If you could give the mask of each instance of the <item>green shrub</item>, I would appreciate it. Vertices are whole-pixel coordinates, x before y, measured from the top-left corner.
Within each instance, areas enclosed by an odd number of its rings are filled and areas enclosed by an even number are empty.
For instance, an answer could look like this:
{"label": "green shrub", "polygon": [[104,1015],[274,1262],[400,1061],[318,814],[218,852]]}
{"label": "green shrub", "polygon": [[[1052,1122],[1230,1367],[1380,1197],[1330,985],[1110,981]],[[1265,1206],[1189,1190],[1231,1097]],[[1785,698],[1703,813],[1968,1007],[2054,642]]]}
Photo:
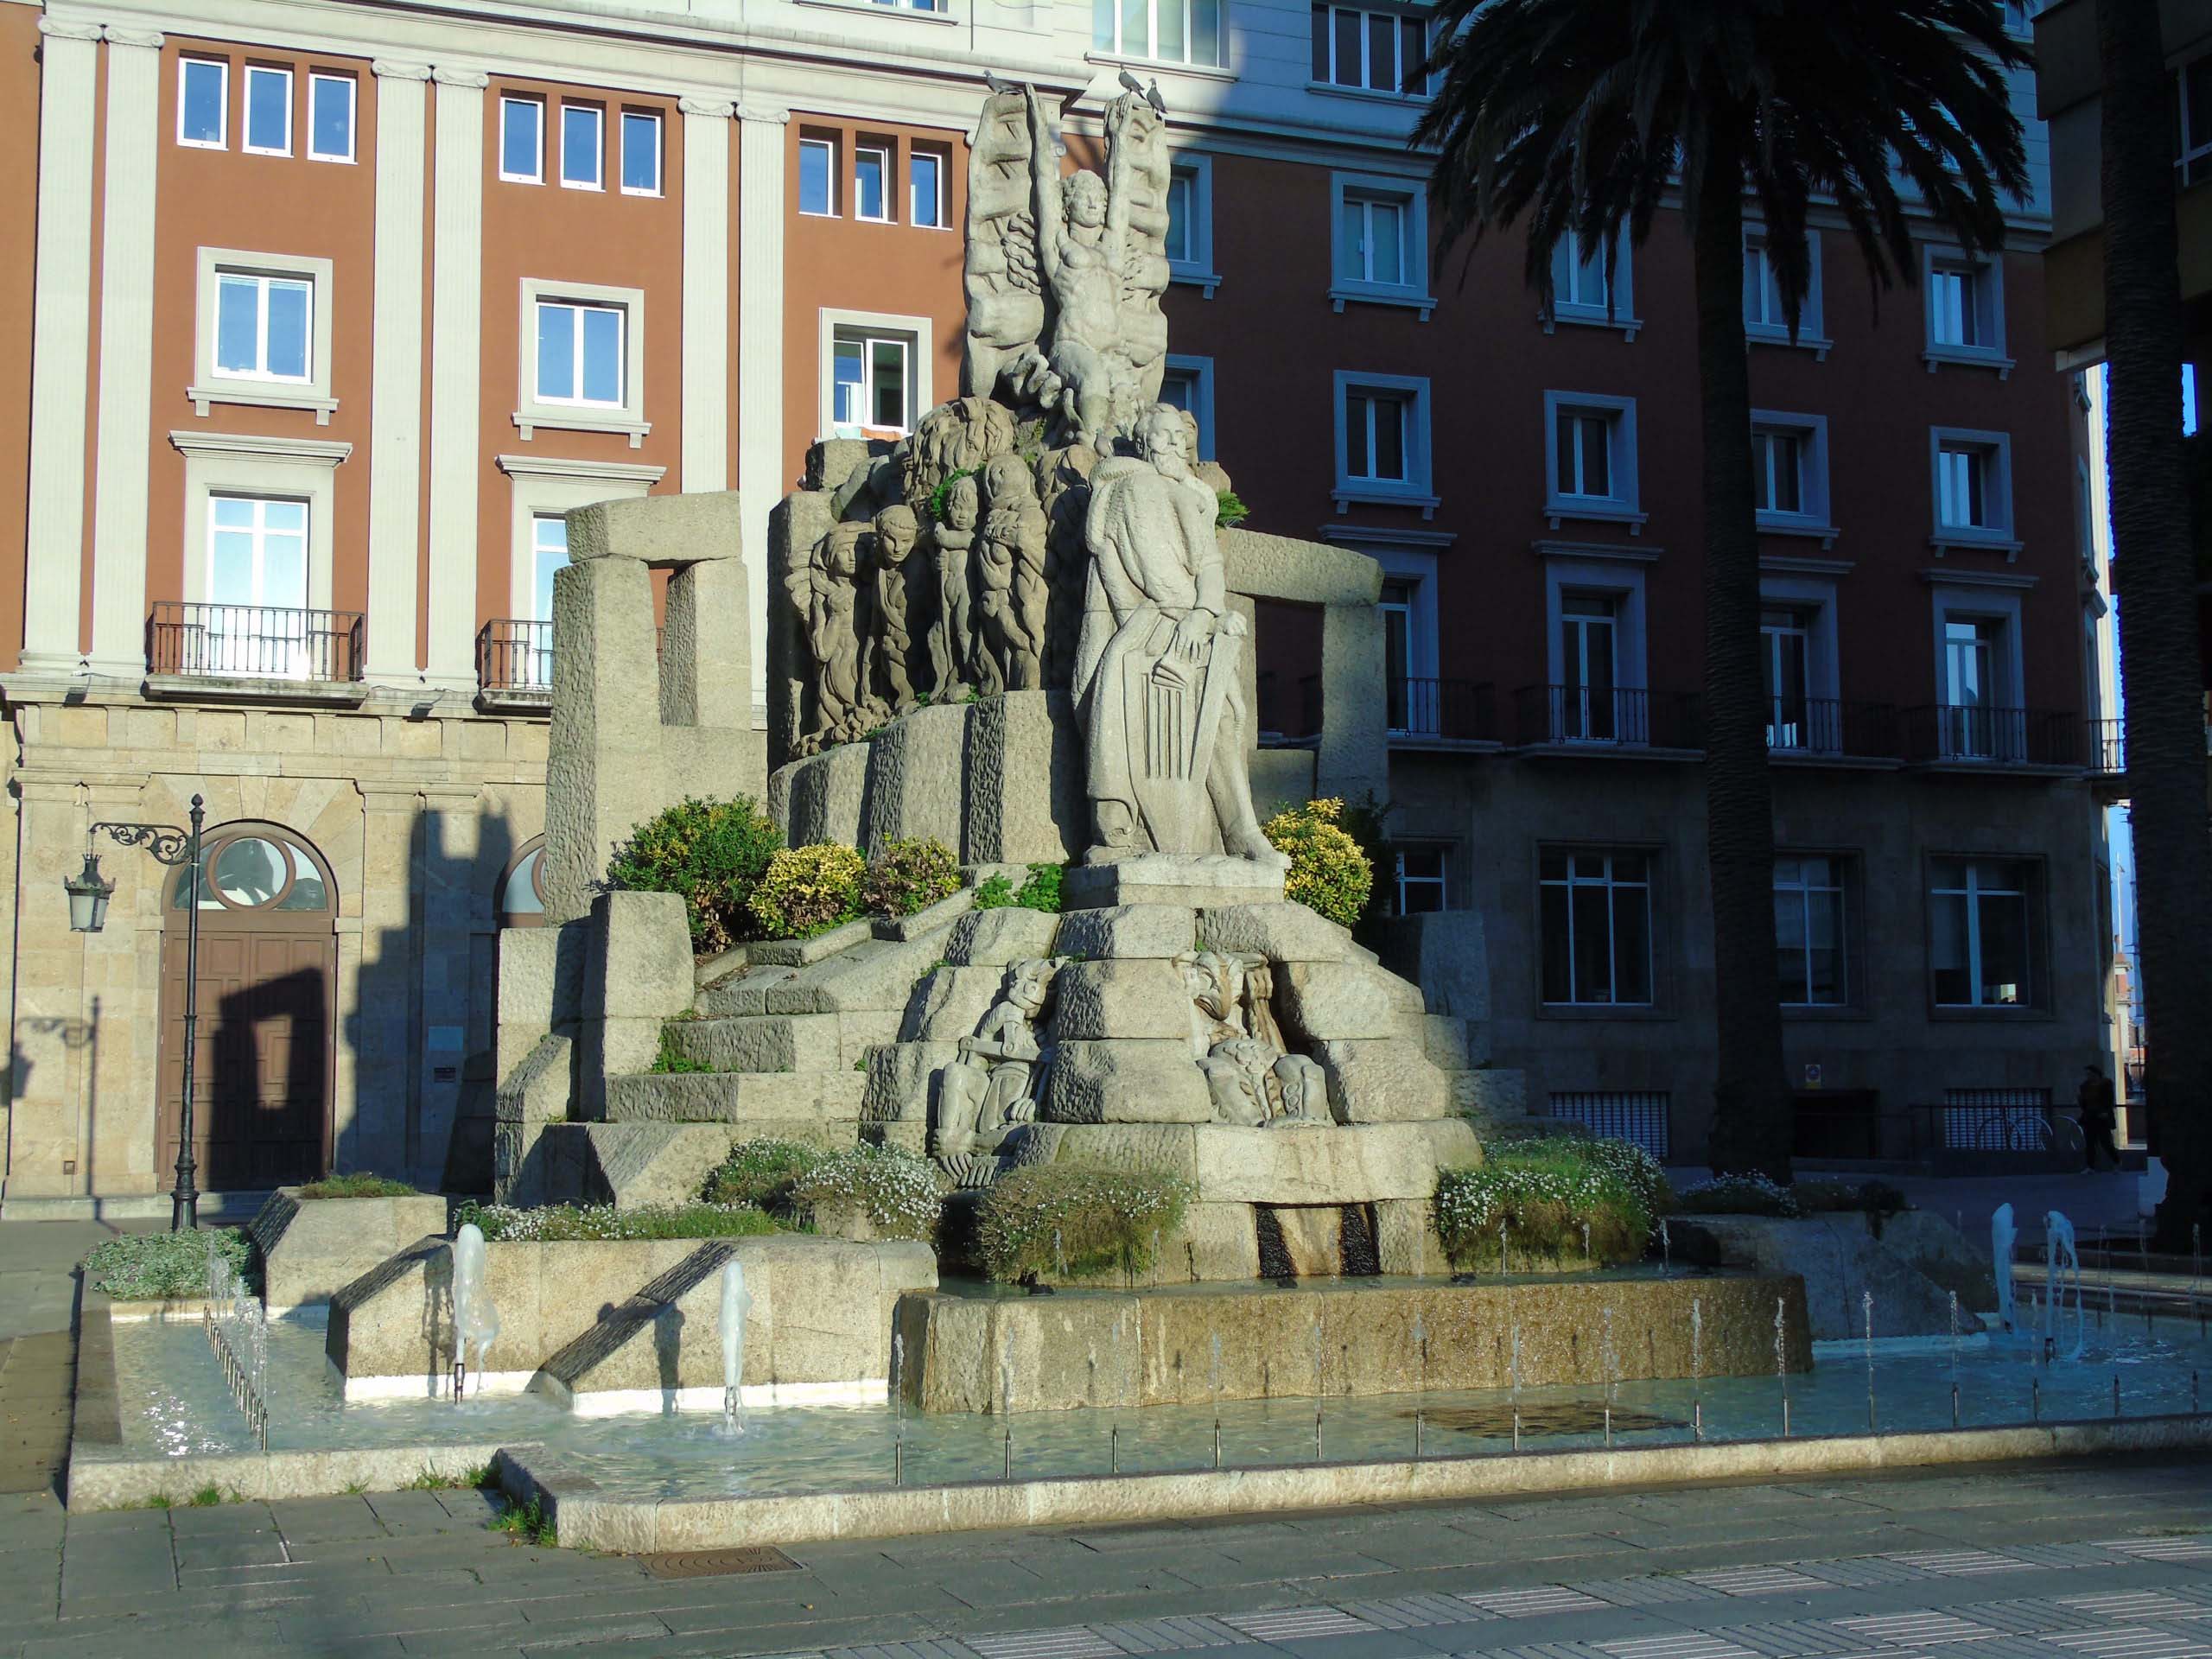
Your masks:
{"label": "green shrub", "polygon": [[749,912],[763,937],[774,939],[802,939],[816,936],[858,918],[861,886],[868,867],[855,849],[833,843],[820,843],[775,852],[748,901]]}
{"label": "green shrub", "polygon": [[670,892],[684,899],[694,953],[711,955],[755,934],[747,901],[782,844],[782,833],[748,797],[731,800],[687,798],[633,829],[631,838],[616,847],[602,883],[609,890]]}
{"label": "green shrub", "polygon": [[1885,1181],[1872,1179],[1861,1183],[1831,1180],[1803,1180],[1794,1183],[1789,1191],[1804,1213],[1838,1212],[1861,1212],[1882,1218],[1911,1208],[1904,1193]]}
{"label": "green shrub", "polygon": [[1721,1175],[1684,1190],[1675,1196],[1675,1212],[1685,1214],[1739,1214],[1797,1219],[1805,1211],[1793,1191],[1776,1185],[1762,1173]]}
{"label": "green shrub", "polygon": [[1064,867],[1050,861],[1028,864],[1028,874],[1014,897],[1014,902],[1022,907],[1042,912],[1057,914],[1061,911]]}
{"label": "green shrub", "polygon": [[652,1074],[687,1074],[712,1072],[715,1067],[687,1056],[677,1050],[674,1033],[665,1023],[661,1029],[656,1058],[650,1070]]}
{"label": "green shrub", "polygon": [[1033,1275],[1046,1279],[1077,1279],[1113,1273],[1136,1274],[1153,1269],[1155,1241],[1176,1231],[1193,1192],[1182,1178],[1157,1171],[1041,1163],[1018,1168],[988,1188],[977,1209],[977,1247],[985,1271],[994,1279],[1010,1282]]}
{"label": "green shrub", "polygon": [[1374,887],[1374,863],[1338,822],[1344,807],[1340,799],[1327,798],[1279,811],[1262,827],[1272,846],[1290,858],[1291,865],[1286,883],[1286,897],[1347,928],[1360,919]]}
{"label": "green shrub", "polygon": [[210,1243],[235,1274],[248,1275],[252,1253],[244,1229],[224,1227],[188,1232],[126,1235],[104,1241],[85,1257],[86,1286],[118,1300],[148,1300],[207,1295]]}
{"label": "green shrub", "polygon": [[827,1156],[820,1148],[789,1141],[763,1138],[739,1141],[706,1180],[701,1196],[709,1205],[754,1206],[772,1215],[790,1215],[795,1208],[791,1192],[796,1182]]}
{"label": "green shrub", "polygon": [[876,858],[868,862],[861,888],[861,903],[871,912],[887,917],[909,916],[957,893],[961,884],[958,861],[953,851],[938,840],[925,837],[888,840]]}
{"label": "green shrub", "polygon": [[1217,490],[1217,526],[1222,529],[1232,528],[1249,517],[1249,508],[1233,490]]}
{"label": "green shrub", "polygon": [[363,1173],[328,1178],[293,1189],[295,1197],[302,1200],[419,1196],[419,1189],[403,1181]]}
{"label": "green shrub", "polygon": [[1589,1254],[1599,1262],[1632,1262],[1643,1256],[1657,1208],[1668,1197],[1664,1176],[1647,1154],[1624,1142],[1571,1135],[1555,1135],[1497,1144],[1482,1166],[1440,1171],[1435,1195],[1436,1230],[1453,1265],[1465,1270],[1499,1265],[1500,1225],[1506,1227],[1509,1253],[1575,1260],[1584,1255],[1583,1226],[1590,1228]]}
{"label": "green shrub", "polygon": [[977,884],[972,903],[974,908],[980,910],[1012,906],[1017,903],[1017,893],[1012,880],[1004,874],[994,874]]}
{"label": "green shrub", "polygon": [[526,1209],[470,1201],[456,1208],[454,1225],[476,1224],[488,1241],[563,1242],[743,1237],[766,1235],[779,1230],[773,1219],[755,1206],[703,1203],[618,1209],[612,1205],[580,1206],[556,1205]]}
{"label": "green shrub", "polygon": [[823,1207],[852,1205],[862,1213],[880,1236],[930,1242],[935,1236],[944,1195],[934,1165],[912,1153],[887,1145],[860,1144],[821,1159],[792,1183],[791,1202],[817,1215]]}

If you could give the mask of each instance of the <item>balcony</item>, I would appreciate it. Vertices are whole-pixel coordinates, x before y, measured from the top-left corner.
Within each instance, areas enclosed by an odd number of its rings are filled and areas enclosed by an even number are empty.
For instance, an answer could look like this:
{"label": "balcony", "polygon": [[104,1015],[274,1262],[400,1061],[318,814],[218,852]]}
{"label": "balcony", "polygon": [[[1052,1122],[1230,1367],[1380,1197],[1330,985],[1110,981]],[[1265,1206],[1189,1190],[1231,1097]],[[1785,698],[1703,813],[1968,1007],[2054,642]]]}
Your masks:
{"label": "balcony", "polygon": [[2083,766],[2082,723],[2075,713],[1982,705],[1944,704],[1910,709],[1904,713],[1904,759],[1916,765],[1948,768],[2075,771]]}
{"label": "balcony", "polygon": [[1516,740],[1522,747],[1576,751],[1680,753],[1700,749],[1703,741],[1700,699],[1693,694],[1660,694],[1646,689],[1550,685],[1522,687],[1516,694]]}
{"label": "balcony", "polygon": [[148,694],[201,700],[294,701],[353,704],[363,699],[364,619],[361,613],[283,607],[157,601],[147,626]]}
{"label": "balcony", "polygon": [[1891,705],[1821,698],[1770,699],[1766,715],[1766,735],[1770,755],[1774,760],[1803,764],[1894,761],[1898,758],[1897,710]]}
{"label": "balcony", "polygon": [[549,708],[552,677],[552,622],[524,619],[495,619],[486,623],[477,639],[477,668],[480,688],[479,702],[482,707],[524,709]]}
{"label": "balcony", "polygon": [[1393,743],[1402,747],[1480,745],[1497,745],[1498,741],[1493,685],[1453,679],[1402,677],[1389,686],[1387,715],[1389,734]]}

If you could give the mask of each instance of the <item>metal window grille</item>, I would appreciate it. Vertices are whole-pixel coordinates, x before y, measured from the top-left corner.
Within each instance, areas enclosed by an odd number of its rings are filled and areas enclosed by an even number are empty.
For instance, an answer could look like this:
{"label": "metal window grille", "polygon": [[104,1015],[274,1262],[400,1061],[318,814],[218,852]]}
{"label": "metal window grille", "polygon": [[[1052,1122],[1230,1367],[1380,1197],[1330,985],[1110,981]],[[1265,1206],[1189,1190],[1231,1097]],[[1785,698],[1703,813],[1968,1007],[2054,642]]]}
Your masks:
{"label": "metal window grille", "polygon": [[1942,1111],[1943,1146],[1955,1150],[2039,1152],[2050,1147],[2051,1094],[2047,1087],[2033,1088],[1970,1088],[1946,1090]]}
{"label": "metal window grille", "polygon": [[1641,1092],[1553,1092],[1549,1096],[1549,1115],[1580,1124],[1595,1135],[1630,1141],[1663,1160],[1670,1151],[1670,1095],[1663,1091]]}

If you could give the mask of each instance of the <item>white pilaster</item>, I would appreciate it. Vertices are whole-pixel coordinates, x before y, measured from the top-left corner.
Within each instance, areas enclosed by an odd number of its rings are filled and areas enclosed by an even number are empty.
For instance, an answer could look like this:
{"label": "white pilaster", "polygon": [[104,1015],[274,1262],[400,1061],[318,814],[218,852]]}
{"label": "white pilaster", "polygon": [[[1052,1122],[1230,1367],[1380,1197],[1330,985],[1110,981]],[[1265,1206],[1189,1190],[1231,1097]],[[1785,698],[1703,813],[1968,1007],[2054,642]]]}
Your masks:
{"label": "white pilaster", "polygon": [[682,440],[680,488],[688,493],[722,491],[728,486],[728,279],[729,124],[734,104],[686,98],[680,102],[683,118],[683,244],[682,342]]}
{"label": "white pilaster", "polygon": [[79,668],[90,330],[90,296],[97,25],[42,18],[38,214],[36,234],[23,669],[73,674]]}
{"label": "white pilaster", "polygon": [[789,111],[742,105],[740,108],[740,260],[738,307],[739,410],[738,464],[743,550],[747,573],[755,702],[765,706],[766,681],[767,529],[770,512],[789,486],[784,460],[784,389],[785,137]]}
{"label": "white pilaster", "polygon": [[162,34],[111,26],[106,29],[105,163],[101,262],[100,377],[98,400],[93,543],[92,666],[96,673],[136,678],[145,671],[146,585],[157,149]]}
{"label": "white pilaster", "polygon": [[423,677],[434,685],[466,691],[474,685],[474,645],[477,607],[478,478],[482,445],[480,422],[484,90],[489,81],[482,73],[441,67],[435,71],[436,108],[432,279],[433,319],[430,418],[429,620],[428,662]]}
{"label": "white pilaster", "polygon": [[425,183],[426,66],[378,59],[372,64],[377,103],[367,618],[365,627],[366,675],[372,683],[410,683],[417,676],[418,517],[422,471],[423,252]]}

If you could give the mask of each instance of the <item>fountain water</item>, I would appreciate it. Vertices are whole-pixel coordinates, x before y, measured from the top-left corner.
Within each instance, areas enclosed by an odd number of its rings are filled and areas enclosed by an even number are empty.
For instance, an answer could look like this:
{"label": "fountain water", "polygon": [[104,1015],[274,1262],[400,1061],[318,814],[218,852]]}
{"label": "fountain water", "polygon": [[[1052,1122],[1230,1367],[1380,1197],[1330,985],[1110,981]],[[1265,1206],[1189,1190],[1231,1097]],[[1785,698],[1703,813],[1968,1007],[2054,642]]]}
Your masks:
{"label": "fountain water", "polygon": [[1877,1432],[1875,1368],[1873,1337],[1873,1297],[1870,1289],[1862,1293],[1862,1306],[1865,1335],[1864,1339],[1867,1382],[1869,1433]]}
{"label": "fountain water", "polygon": [[2001,1329],[2011,1333],[2017,1326],[2013,1273],[2013,1252],[2017,1234],[2012,1207],[2009,1203],[1999,1206],[1993,1214],[1991,1223],[1993,1269],[1997,1297],[1997,1317]]}
{"label": "fountain water", "polygon": [[1956,1291],[1951,1291],[1948,1300],[1949,1330],[1950,1346],[1952,1426],[1956,1429],[1960,1421],[1960,1397],[1959,1360],[1961,1326],[1959,1298]]}
{"label": "fountain water", "polygon": [[1592,1265],[1592,1230],[1590,1222],[1586,1219],[1580,1224],[1580,1231],[1586,1266]]}
{"label": "fountain water", "polygon": [[[721,1431],[734,1439],[745,1433],[742,1418],[742,1382],[745,1320],[753,1300],[746,1287],[743,1264],[734,1257],[724,1263],[721,1272],[720,1333],[724,1380]],[[892,1386],[895,1395],[898,1384],[894,1377]]]}
{"label": "fountain water", "polygon": [[1787,1364],[1786,1329],[1786,1298],[1778,1296],[1777,1300],[1774,1324],[1774,1347],[1777,1380],[1781,1398],[1783,1436],[1786,1438],[1790,1434],[1789,1405]]}
{"label": "fountain water", "polygon": [[1515,1451],[1520,1451],[1521,1438],[1522,1334],[1516,1321],[1510,1328],[1510,1371],[1512,1421],[1512,1445]]}
{"label": "fountain water", "polygon": [[499,1323],[496,1308],[483,1290],[486,1243],[478,1226],[465,1223],[458,1230],[453,1248],[453,1320],[454,1398],[457,1403],[464,1397],[470,1349],[474,1349],[480,1389],[488,1349],[498,1335]]}
{"label": "fountain water", "polygon": [[1213,1451],[1214,1466],[1217,1471],[1222,1465],[1222,1454],[1220,1414],[1220,1399],[1222,1386],[1223,1350],[1222,1338],[1217,1330],[1211,1334],[1210,1380],[1213,1414]]}
{"label": "fountain water", "polygon": [[1500,1246],[1500,1278],[1506,1276],[1508,1270],[1508,1251],[1509,1224],[1502,1219],[1499,1229]]}
{"label": "fountain water", "polygon": [[2053,1345],[2063,1334],[2063,1315],[2065,1280],[2061,1268],[2070,1268],[2076,1315],[2076,1339],[2069,1357],[2079,1359],[2086,1345],[2086,1327],[2082,1308],[2081,1272],[2075,1230],[2069,1219],[2056,1210],[2046,1212],[2045,1292],[2050,1325],[2044,1335]]}
{"label": "fountain water", "polygon": [[1670,1237],[1667,1220],[1663,1217],[1659,1219],[1657,1225],[1658,1237],[1662,1253],[1662,1277],[1667,1276],[1670,1270]]}
{"label": "fountain water", "polygon": [[1691,1330],[1691,1352],[1693,1393],[1694,1436],[1700,1441],[1704,1437],[1702,1412],[1702,1299],[1694,1299],[1692,1305]]}

